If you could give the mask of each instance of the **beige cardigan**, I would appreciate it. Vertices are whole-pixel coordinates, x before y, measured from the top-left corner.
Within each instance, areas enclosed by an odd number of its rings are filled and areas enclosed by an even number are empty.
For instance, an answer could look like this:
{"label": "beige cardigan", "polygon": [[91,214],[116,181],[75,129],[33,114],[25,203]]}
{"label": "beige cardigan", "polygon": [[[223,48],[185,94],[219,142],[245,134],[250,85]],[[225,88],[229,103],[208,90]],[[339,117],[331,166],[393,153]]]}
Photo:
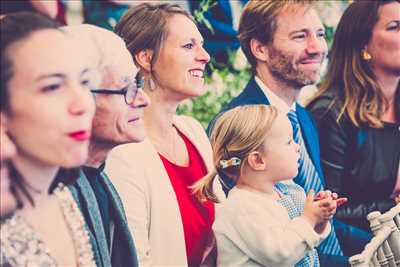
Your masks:
{"label": "beige cardigan", "polygon": [[[119,146],[113,149],[107,158],[105,171],[110,178],[120,195],[126,211],[129,227],[134,239],[140,266],[187,266],[187,261],[183,227],[179,208],[175,194],[164,166],[153,145],[147,139],[141,143],[133,143]],[[174,126],[188,138],[198,150],[203,159],[208,170],[212,168],[212,150],[207,136],[201,125],[191,117],[183,116],[174,116]],[[226,198],[217,179],[215,179],[214,188],[220,200]]]}

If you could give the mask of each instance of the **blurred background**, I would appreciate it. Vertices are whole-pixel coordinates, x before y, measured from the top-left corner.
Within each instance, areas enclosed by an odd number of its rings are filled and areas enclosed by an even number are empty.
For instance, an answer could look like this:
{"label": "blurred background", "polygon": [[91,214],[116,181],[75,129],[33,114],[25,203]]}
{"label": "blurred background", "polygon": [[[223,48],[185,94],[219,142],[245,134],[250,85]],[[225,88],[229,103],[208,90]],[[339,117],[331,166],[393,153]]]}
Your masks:
{"label": "blurred background", "polygon": [[[242,9],[248,0],[151,0],[147,1],[139,0],[0,0],[2,14],[15,11],[28,10],[44,13],[56,19],[63,24],[69,25],[87,23],[97,25],[112,30],[120,18],[129,7],[137,5],[143,2],[157,3],[164,2],[175,3],[187,10],[193,15],[204,38],[206,50],[210,53],[212,59],[207,68],[207,74],[205,78],[207,91],[204,95],[195,99],[186,101],[179,106],[178,113],[191,115],[196,118],[206,127],[211,119],[226,103],[243,89],[250,77],[250,68],[241,50],[236,35]],[[326,28],[326,37],[329,47],[332,41],[336,26],[344,10],[351,0],[322,0],[317,3],[317,9]],[[309,86],[302,90],[299,101],[304,104],[317,90],[315,86]]]}

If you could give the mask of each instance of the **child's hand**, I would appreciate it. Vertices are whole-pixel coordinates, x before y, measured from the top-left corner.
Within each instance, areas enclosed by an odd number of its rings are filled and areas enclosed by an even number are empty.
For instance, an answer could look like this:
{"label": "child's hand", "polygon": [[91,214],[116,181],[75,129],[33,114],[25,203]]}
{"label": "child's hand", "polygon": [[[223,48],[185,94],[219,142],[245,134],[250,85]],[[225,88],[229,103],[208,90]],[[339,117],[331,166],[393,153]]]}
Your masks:
{"label": "child's hand", "polygon": [[327,191],[321,191],[316,194],[314,200],[317,201],[329,196],[331,196],[333,200],[336,200],[336,204],[338,208],[339,207],[347,202],[349,200],[346,198],[339,198],[337,193],[333,193],[329,190],[325,190]]}
{"label": "child's hand", "polygon": [[326,191],[320,191],[315,195],[314,199],[315,201],[320,200],[326,197],[327,192],[331,192],[328,190]]}
{"label": "child's hand", "polygon": [[[336,212],[337,207],[342,205],[347,202],[347,198],[339,198],[337,193],[333,193],[328,190],[324,191],[320,191],[312,198],[314,203],[318,203],[318,208],[314,212],[318,214],[315,218],[317,218],[317,222],[314,226],[315,231],[320,234],[324,231],[329,221],[333,217]],[[305,211],[304,216],[310,218],[306,212],[306,204],[304,210]],[[306,203],[309,198],[311,198],[312,194],[309,194],[307,197]]]}
{"label": "child's hand", "polygon": [[337,203],[337,195],[335,200],[334,197],[330,191],[325,191],[325,196],[323,199],[319,200],[316,201],[323,210],[321,212],[321,216],[325,222],[326,221],[332,219],[333,215],[336,213]]}
{"label": "child's hand", "polygon": [[308,220],[314,228],[318,224],[322,223],[332,218],[336,210],[336,200],[333,200],[332,196],[328,194],[322,199],[315,201],[314,191],[310,190],[308,194],[305,202],[304,211],[302,216]]}

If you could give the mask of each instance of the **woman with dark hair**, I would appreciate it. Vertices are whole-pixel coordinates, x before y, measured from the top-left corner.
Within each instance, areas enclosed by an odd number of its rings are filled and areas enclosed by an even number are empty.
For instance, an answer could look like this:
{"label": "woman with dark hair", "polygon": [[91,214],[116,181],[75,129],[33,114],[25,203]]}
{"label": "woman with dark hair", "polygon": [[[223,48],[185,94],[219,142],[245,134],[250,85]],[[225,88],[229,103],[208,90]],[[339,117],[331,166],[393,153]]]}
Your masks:
{"label": "woman with dark hair", "polygon": [[384,212],[399,202],[400,186],[399,168],[400,150],[400,0],[386,0],[384,1],[355,1],[348,7],[340,21],[336,32],[330,56],[328,71],[318,96],[308,105],[317,122],[320,136],[321,158],[328,188],[349,199],[349,203],[338,209],[336,217],[350,224],[369,229],[366,217],[369,212],[377,210]]}
{"label": "woman with dark hair", "polygon": [[0,116],[0,140],[1,144],[0,149],[0,220],[8,216],[16,208],[17,204],[16,198],[13,194],[11,189],[11,185],[12,181],[10,177],[10,162],[11,158],[15,156],[16,150],[14,145],[9,138],[6,133],[6,120],[2,113]]}
{"label": "woman with dark hair", "polygon": [[90,72],[77,44],[70,39],[49,19],[40,15],[29,13],[17,13],[8,15],[0,20],[1,38],[1,110],[7,120],[7,132],[14,142],[18,152],[12,160],[13,165],[23,178],[23,186],[26,190],[24,194],[20,194],[21,206],[10,218],[1,221],[1,249],[0,254],[1,264],[8,264],[12,266],[24,266],[28,265],[43,266],[92,266],[98,264],[98,254],[77,203],[67,185],[74,182],[79,176],[77,167],[86,162],[94,108],[94,102],[89,89]]}
{"label": "woman with dark hair", "polygon": [[[183,100],[198,96],[205,92],[203,74],[210,57],[203,47],[203,39],[190,15],[177,5],[143,3],[128,10],[116,26],[116,33],[123,38],[131,55],[144,77],[144,90],[152,102],[144,111],[143,119],[137,119],[132,123],[144,125],[148,136],[143,142],[127,144],[114,148],[107,157],[105,170],[120,194],[126,210],[129,226],[134,238],[140,265],[149,266],[199,266],[212,249],[212,231],[211,226],[214,220],[214,204],[209,201],[202,203],[192,194],[190,186],[206,174],[212,167],[212,155],[211,146],[205,132],[200,123],[190,117],[176,115],[177,106]],[[219,187],[220,194],[223,199],[223,190]]]}

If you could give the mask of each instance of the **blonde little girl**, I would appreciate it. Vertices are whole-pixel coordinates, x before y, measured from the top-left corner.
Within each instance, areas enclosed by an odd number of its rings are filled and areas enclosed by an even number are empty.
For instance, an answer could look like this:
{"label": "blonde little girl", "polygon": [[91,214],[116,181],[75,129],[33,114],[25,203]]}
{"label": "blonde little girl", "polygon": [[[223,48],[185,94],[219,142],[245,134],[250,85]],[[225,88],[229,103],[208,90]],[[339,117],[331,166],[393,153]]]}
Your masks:
{"label": "blonde little girl", "polygon": [[213,128],[211,139],[213,150],[215,170],[202,179],[193,186],[194,191],[202,200],[209,199],[219,202],[212,190],[212,185],[217,174],[226,176],[233,180],[236,184],[229,192],[227,199],[216,208],[215,220],[213,227],[217,243],[218,253],[217,266],[319,266],[318,256],[315,248],[331,231],[329,221],[336,211],[337,195],[327,191],[319,193],[317,198],[312,191],[306,196],[303,188],[295,184],[291,179],[296,176],[298,171],[299,147],[292,139],[292,127],[287,117],[279,113],[273,106],[259,105],[250,105],[237,107],[222,114]]}

